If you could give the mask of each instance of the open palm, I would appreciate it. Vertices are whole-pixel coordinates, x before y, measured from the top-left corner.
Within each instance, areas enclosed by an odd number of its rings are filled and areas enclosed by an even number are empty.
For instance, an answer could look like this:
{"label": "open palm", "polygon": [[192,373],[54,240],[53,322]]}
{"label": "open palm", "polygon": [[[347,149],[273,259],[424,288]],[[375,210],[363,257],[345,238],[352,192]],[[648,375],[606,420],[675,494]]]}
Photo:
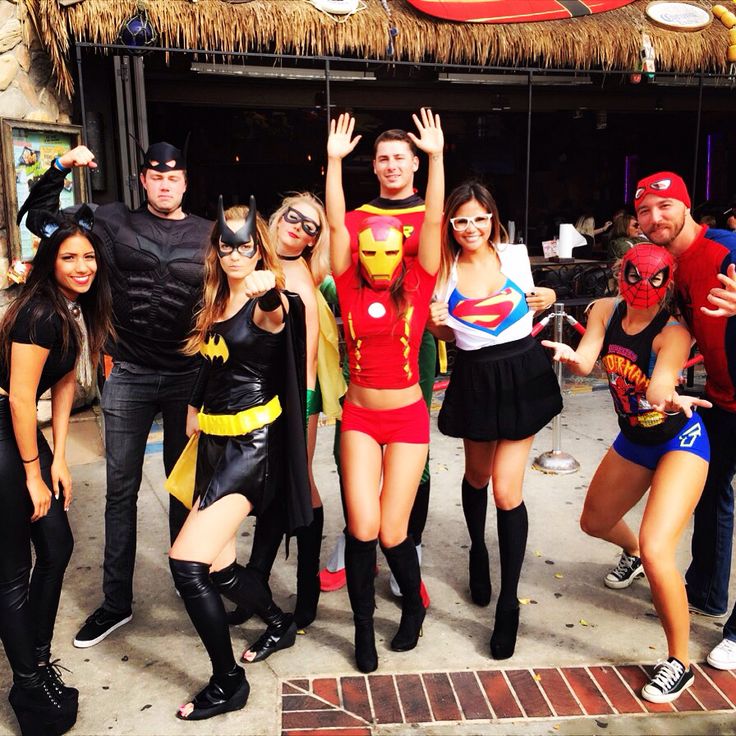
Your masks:
{"label": "open palm", "polygon": [[327,149],[328,157],[342,159],[353,151],[362,136],[359,135],[352,138],[355,125],[355,120],[349,113],[342,113],[337,120],[331,120],[330,125],[330,133],[328,138]]}

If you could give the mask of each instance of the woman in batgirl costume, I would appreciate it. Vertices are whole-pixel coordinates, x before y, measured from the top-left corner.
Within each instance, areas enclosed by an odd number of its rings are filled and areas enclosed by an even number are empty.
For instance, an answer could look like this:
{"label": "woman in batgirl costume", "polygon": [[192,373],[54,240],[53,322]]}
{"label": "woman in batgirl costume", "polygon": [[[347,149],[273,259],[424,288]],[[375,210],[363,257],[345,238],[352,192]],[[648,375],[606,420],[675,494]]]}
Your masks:
{"label": "woman in batgirl costume", "polygon": [[[667,305],[673,283],[674,260],[666,248],[643,242],[628,250],[622,259],[619,277],[620,299],[604,298],[593,304],[585,333],[576,351],[562,343],[543,341],[544,345],[554,350],[554,359],[565,363],[577,375],[588,375],[600,354],[619,421],[620,432],[600,464],[589,486],[580,522],[583,531],[623,548],[619,565],[606,576],[604,583],[615,590],[627,587],[644,572],[650,583],[652,598],[667,638],[668,659],[658,664],[642,691],[642,697],[657,704],[674,700],[695,681],[688,658],[689,614],[685,586],[675,560],[676,547],[701,495],[707,474],[710,449],[705,425],[694,411],[695,406],[711,407],[710,402],[676,393],[681,369],[688,357],[692,341],[689,331],[672,316]],[[650,489],[637,538],[623,517]]]}
{"label": "woman in batgirl costume", "polygon": [[547,354],[531,335],[533,312],[548,308],[556,298],[552,289],[535,287],[526,247],[509,243],[500,222],[497,204],[488,189],[475,181],[460,185],[451,193],[446,204],[442,235],[443,247],[437,301],[432,304],[432,328],[438,338],[456,342],[456,360],[439,417],[439,429],[443,434],[464,439],[465,471],[462,486],[462,505],[471,542],[469,553],[469,582],[472,601],[481,606],[489,605],[492,593],[485,529],[489,482],[496,508],[501,583],[489,651],[494,659],[506,659],[514,654],[519,622],[518,586],[526,547],[529,520],[523,498],[523,480],[534,435],[562,410],[560,390]]}
{"label": "woman in batgirl costume", "polygon": [[353,135],[355,120],[347,113],[332,121],[328,144],[326,199],[332,266],[344,325],[351,380],[344,403],[341,433],[341,464],[347,510],[346,565],[347,586],[355,623],[355,660],[361,672],[372,672],[379,666],[372,623],[375,604],[374,575],[378,540],[402,593],[401,623],[390,645],[397,652],[415,648],[426,612],[420,595],[421,577],[415,544],[407,534],[409,516],[428,452],[429,418],[418,381],[418,352],[440,261],[440,231],[444,190],[443,152],[444,141],[439,118],[426,109],[414,118],[419,134],[411,139],[430,157],[425,214],[417,257],[408,267],[402,260],[403,233],[400,221],[392,217],[374,216],[366,218],[359,232],[358,263],[352,258],[349,232],[345,224],[345,200],[342,185],[342,159],[354,149],[361,137]]}
{"label": "woman in batgirl costume", "polygon": [[206,256],[203,304],[184,350],[203,353],[202,365],[190,403],[187,433],[199,432],[193,508],[170,551],[170,565],[175,583],[190,617],[210,657],[213,674],[207,686],[176,713],[183,720],[199,720],[244,707],[250,690],[243,669],[235,663],[225,610],[220,596],[254,610],[269,626],[255,647],[268,646],[271,651],[293,645],[296,629],[291,616],[280,611],[260,576],[236,563],[236,531],[247,515],[262,515],[276,507],[284,517],[284,527],[290,532],[312,521],[304,426],[304,317],[300,298],[283,292],[283,276],[277,256],[269,242],[265,224],[258,216],[252,196],[249,206],[222,210],[222,198]]}

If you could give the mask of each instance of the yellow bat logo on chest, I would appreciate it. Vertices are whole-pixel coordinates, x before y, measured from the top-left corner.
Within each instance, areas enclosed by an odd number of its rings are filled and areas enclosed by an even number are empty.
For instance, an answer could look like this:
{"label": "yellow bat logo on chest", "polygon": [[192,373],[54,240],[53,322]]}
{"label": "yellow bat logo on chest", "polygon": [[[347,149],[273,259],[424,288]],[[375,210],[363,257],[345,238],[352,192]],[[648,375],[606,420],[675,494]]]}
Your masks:
{"label": "yellow bat logo on chest", "polygon": [[204,343],[200,346],[200,353],[206,358],[212,362],[217,358],[221,358],[223,363],[227,361],[229,357],[229,353],[227,345],[223,337],[218,334],[211,334]]}

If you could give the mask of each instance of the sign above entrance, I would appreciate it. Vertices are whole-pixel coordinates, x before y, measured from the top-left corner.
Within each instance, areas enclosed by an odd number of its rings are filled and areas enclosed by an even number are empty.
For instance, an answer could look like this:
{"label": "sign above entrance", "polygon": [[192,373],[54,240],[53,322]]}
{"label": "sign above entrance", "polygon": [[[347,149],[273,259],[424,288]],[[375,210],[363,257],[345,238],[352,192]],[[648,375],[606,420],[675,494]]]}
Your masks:
{"label": "sign above entrance", "polygon": [[702,7],[686,2],[657,1],[649,3],[646,9],[646,13],[650,21],[654,24],[669,30],[680,31],[698,31],[708,26],[712,20],[712,15],[710,11]]}
{"label": "sign above entrance", "polygon": [[604,12],[629,5],[634,0],[407,0],[412,6],[429,15],[446,20],[465,22],[507,24],[566,19]]}

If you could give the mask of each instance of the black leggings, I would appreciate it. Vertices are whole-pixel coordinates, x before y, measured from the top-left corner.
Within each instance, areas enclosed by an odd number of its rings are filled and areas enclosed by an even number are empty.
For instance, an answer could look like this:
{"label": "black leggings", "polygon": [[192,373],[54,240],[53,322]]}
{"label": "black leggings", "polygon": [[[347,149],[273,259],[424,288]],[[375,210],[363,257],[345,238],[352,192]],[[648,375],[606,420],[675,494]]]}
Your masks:
{"label": "black leggings", "polygon": [[[73,538],[61,492],[58,500],[53,498],[47,515],[35,523],[30,523],[33,507],[26,485],[25,473],[14,437],[8,398],[0,395],[0,579],[0,634],[16,683],[29,684],[36,681],[38,663],[48,661],[64,575],[73,550]],[[51,490],[50,468],[53,458],[49,447],[39,430],[38,437],[42,477]],[[36,563],[32,573],[31,541],[36,552]]]}

